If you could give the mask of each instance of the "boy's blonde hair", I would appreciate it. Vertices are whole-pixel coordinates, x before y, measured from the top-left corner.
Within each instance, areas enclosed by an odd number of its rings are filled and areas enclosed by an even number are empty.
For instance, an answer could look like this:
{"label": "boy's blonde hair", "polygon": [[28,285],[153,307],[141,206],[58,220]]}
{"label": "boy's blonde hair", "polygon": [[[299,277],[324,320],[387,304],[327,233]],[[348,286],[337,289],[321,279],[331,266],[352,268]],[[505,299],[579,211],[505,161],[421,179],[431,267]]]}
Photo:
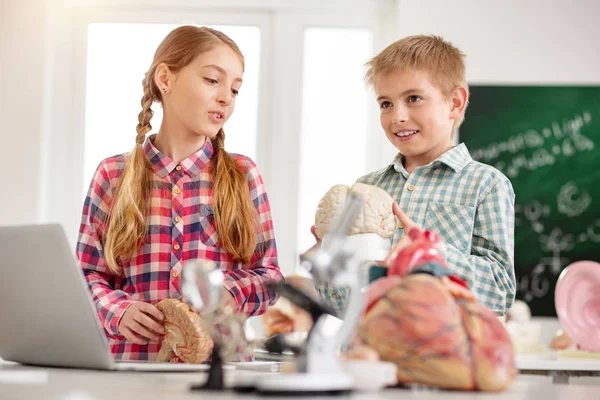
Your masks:
{"label": "boy's blonde hair", "polygon": [[[468,94],[468,85],[466,81],[466,76],[464,59],[465,55],[451,43],[438,36],[432,35],[417,35],[406,37],[391,44],[366,64],[367,68],[365,80],[368,84],[374,86],[377,78],[383,74],[399,70],[421,70],[429,73],[432,84],[440,90],[444,96],[449,98],[455,89],[461,87],[465,88]],[[464,118],[464,113],[461,118],[455,122],[455,130],[461,124]]]}

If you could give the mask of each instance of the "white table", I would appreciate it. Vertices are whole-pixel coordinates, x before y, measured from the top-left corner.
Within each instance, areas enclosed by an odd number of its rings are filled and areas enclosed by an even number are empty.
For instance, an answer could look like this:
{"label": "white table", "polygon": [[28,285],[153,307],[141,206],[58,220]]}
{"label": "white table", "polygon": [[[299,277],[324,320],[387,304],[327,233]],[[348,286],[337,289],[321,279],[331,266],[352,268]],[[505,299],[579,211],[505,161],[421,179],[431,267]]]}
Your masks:
{"label": "white table", "polygon": [[[84,400],[169,400],[213,398],[223,399],[264,398],[255,394],[241,394],[229,391],[220,393],[206,392],[191,392],[188,387],[206,380],[206,374],[189,372],[175,373],[106,372],[86,370],[41,368],[15,365],[0,364],[0,400],[23,399]],[[508,390],[500,394],[490,393],[452,392],[428,390],[389,389],[377,392],[359,392],[341,398],[348,399],[381,400],[405,398],[410,399],[483,399],[504,400],[531,399],[535,400],[600,399],[600,377],[597,382],[586,382],[582,384],[575,380],[568,385],[554,384],[549,377],[520,375]],[[266,373],[240,370],[227,372],[226,380]]]}
{"label": "white table", "polygon": [[522,374],[541,375],[546,375],[552,377],[554,383],[569,383],[569,378],[587,376],[596,377],[600,377],[600,359],[572,358],[560,358],[557,352],[549,352],[538,354],[521,354],[516,356],[516,366]]}

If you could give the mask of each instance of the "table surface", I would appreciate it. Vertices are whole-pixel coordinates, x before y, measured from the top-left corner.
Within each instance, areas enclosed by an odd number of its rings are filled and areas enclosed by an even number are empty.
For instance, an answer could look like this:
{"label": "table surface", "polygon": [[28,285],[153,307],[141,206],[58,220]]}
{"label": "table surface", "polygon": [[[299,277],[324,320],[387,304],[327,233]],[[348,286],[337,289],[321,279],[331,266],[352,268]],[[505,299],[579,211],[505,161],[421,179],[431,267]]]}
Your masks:
{"label": "table surface", "polygon": [[[24,366],[7,363],[0,363],[0,399],[33,399],[88,400],[131,400],[139,398],[146,400],[163,399],[167,400],[211,398],[231,399],[238,398],[264,398],[256,394],[242,394],[231,391],[217,393],[191,391],[190,386],[206,381],[207,373],[189,372],[120,372],[49,368]],[[371,392],[357,392],[340,398],[375,400],[406,398],[411,399],[484,399],[505,400],[528,399],[559,400],[576,399],[600,399],[600,378],[579,378],[571,380],[570,384],[553,384],[551,377],[541,376],[519,375],[508,390],[499,394],[491,393],[444,391],[420,388],[406,389],[394,388]],[[269,374],[270,373],[247,370],[226,370],[226,382]]]}
{"label": "table surface", "polygon": [[559,356],[559,353],[549,351],[545,353],[535,354],[518,354],[516,357],[516,365],[519,370],[536,370],[559,371],[573,371],[596,372],[600,373],[600,358],[586,358]]}

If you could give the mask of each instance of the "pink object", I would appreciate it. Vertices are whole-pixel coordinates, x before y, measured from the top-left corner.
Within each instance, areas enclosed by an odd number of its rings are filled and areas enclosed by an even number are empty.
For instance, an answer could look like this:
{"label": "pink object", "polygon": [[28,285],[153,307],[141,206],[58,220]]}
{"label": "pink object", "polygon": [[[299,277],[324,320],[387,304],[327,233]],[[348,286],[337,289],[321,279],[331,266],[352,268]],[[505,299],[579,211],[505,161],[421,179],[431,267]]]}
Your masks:
{"label": "pink object", "polygon": [[581,350],[600,352],[600,264],[592,261],[579,261],[571,264],[563,270],[558,279],[555,291],[555,305],[558,317],[563,328]]}
{"label": "pink object", "polygon": [[418,228],[413,228],[407,233],[412,242],[401,250],[392,264],[390,268],[389,275],[394,275],[405,276],[418,266],[428,262],[436,262],[445,267],[446,263],[437,246],[439,241],[438,237],[433,232],[426,230],[422,230]]}

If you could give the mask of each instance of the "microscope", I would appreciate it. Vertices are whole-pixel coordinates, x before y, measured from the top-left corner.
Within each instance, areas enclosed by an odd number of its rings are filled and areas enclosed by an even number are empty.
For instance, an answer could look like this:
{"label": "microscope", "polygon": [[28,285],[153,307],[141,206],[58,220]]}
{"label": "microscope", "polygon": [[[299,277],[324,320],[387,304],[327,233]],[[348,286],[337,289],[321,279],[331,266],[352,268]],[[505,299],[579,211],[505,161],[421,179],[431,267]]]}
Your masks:
{"label": "microscope", "polygon": [[301,266],[310,272],[316,280],[328,282],[338,287],[348,288],[350,292],[349,301],[342,321],[335,317],[335,312],[327,305],[296,288],[286,283],[274,283],[270,288],[307,311],[312,316],[314,324],[308,334],[306,342],[300,349],[295,363],[296,372],[260,377],[253,383],[258,393],[283,395],[288,394],[325,395],[342,394],[350,392],[358,387],[357,377],[363,375],[366,366],[371,373],[375,367],[384,372],[374,379],[381,379],[381,385],[396,384],[396,366],[391,363],[367,361],[339,360],[339,349],[348,344],[354,334],[363,314],[365,302],[363,288],[367,285],[368,281],[365,263],[368,259],[363,248],[359,253],[348,244],[348,230],[354,222],[362,207],[362,202],[358,196],[349,193],[342,212],[333,223],[329,232],[323,239],[321,247],[301,256]]}

